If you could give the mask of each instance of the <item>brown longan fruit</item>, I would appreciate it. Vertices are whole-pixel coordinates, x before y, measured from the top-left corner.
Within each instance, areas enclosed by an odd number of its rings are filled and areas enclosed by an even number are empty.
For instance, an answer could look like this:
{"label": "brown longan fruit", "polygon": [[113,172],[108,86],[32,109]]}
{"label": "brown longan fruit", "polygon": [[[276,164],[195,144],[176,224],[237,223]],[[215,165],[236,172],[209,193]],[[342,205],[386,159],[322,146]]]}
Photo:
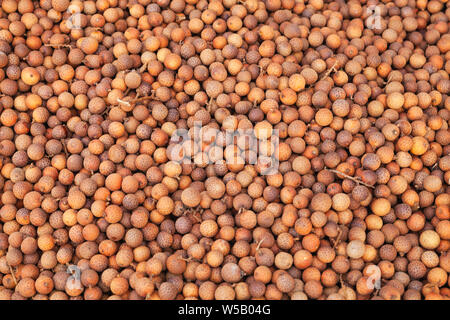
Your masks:
{"label": "brown longan fruit", "polygon": [[112,293],[117,295],[121,295],[127,292],[129,288],[129,285],[128,280],[122,277],[118,276],[118,277],[113,278],[110,284],[110,288]]}
{"label": "brown longan fruit", "polygon": [[221,252],[217,250],[210,250],[206,255],[206,260],[208,264],[212,267],[217,267],[221,265],[223,261],[224,258],[222,252]]}
{"label": "brown longan fruit", "polygon": [[428,150],[429,146],[429,142],[423,137],[420,136],[416,136],[412,138],[412,146],[410,150],[411,153],[415,155],[422,155]]}
{"label": "brown longan fruit", "polygon": [[170,197],[166,196],[162,196],[158,201],[156,205],[156,207],[159,213],[160,213],[163,215],[167,215],[173,212],[174,208],[174,204],[173,200]]}
{"label": "brown longan fruit", "polygon": [[408,273],[411,277],[413,279],[420,279],[424,277],[427,271],[427,270],[424,264],[421,262],[417,260],[413,261],[411,261],[408,265]]}
{"label": "brown longan fruit", "polygon": [[236,295],[235,291],[230,285],[226,284],[221,284],[223,285],[219,285],[215,290],[214,296],[215,300],[234,300]]}
{"label": "brown longan fruit", "polygon": [[200,232],[202,236],[207,237],[213,237],[216,235],[218,231],[218,227],[217,223],[213,220],[209,219],[210,220],[204,220],[200,225]]}
{"label": "brown longan fruit", "polygon": [[83,192],[82,193],[79,189],[73,188],[69,191],[69,192],[67,200],[70,207],[74,209],[80,209],[85,205],[86,201],[86,197]]}
{"label": "brown longan fruit", "polygon": [[168,281],[166,282],[161,283],[158,289],[158,293],[161,300],[173,300],[176,298],[177,294],[177,290],[175,286],[175,285]]}
{"label": "brown longan fruit", "polygon": [[319,125],[324,127],[330,125],[333,119],[333,115],[332,112],[328,109],[324,108],[318,110],[315,116],[315,119],[316,121]]}
{"label": "brown longan fruit", "polygon": [[[68,0],[40,1],[38,8],[30,0],[4,0],[0,5],[7,19],[0,19],[0,80],[0,137],[1,171],[0,248],[5,257],[0,258],[0,295],[7,299],[231,299],[406,299],[441,299],[447,297],[450,202],[445,182],[449,182],[448,131],[448,31],[440,1],[417,1],[418,15],[405,0],[398,0],[386,6],[392,19],[373,30],[363,23],[363,6],[350,2],[342,11],[339,4],[313,0],[308,5],[291,1],[211,1],[139,1],[128,6],[112,1],[74,3],[84,11],[80,21],[84,30],[71,28],[62,13],[73,10]],[[374,296],[368,286],[365,265],[377,263],[386,282]],[[83,286],[73,287],[63,265],[75,262],[83,271]],[[241,137],[228,137],[223,131],[251,130],[260,145],[255,150]],[[184,154],[178,154],[180,143],[171,138],[177,129],[187,129],[195,144],[182,143]],[[216,132],[210,137],[197,142],[194,129],[196,121]],[[274,151],[275,166],[262,158],[252,163],[258,152]],[[14,283],[10,268],[15,270],[18,282]],[[266,176],[266,166],[276,172]],[[429,19],[433,25],[422,33]],[[337,284],[341,275],[346,285]],[[195,164],[183,163],[191,157]]]}
{"label": "brown longan fruit", "polygon": [[389,201],[387,199],[383,198],[376,198],[378,199],[374,199],[371,204],[371,208],[373,212],[374,213],[379,216],[385,216],[389,213],[391,209],[391,205]]}
{"label": "brown longan fruit", "polygon": [[272,278],[272,272],[269,267],[261,265],[255,268],[253,275],[256,281],[260,281],[266,284],[270,282]]}
{"label": "brown longan fruit", "polygon": [[222,278],[227,282],[231,283],[235,283],[240,281],[242,276],[242,272],[240,268],[237,264],[233,263],[227,263],[222,267],[221,272]]}
{"label": "brown longan fruit", "polygon": [[328,247],[320,247],[318,251],[317,252],[317,256],[319,260],[325,263],[330,263],[334,261],[335,256],[335,252],[332,248]]}
{"label": "brown longan fruit", "polygon": [[430,270],[427,275],[427,279],[429,283],[437,284],[440,287],[444,286],[447,282],[448,276],[447,272],[444,269],[437,267]]}
{"label": "brown longan fruit", "polygon": [[95,38],[91,37],[85,37],[79,40],[81,40],[79,43],[80,49],[86,54],[92,54],[96,52],[98,48],[99,45],[97,40]]}
{"label": "brown longan fruit", "polygon": [[292,291],[295,287],[295,282],[293,277],[287,273],[283,273],[277,278],[276,282],[276,286],[281,292],[288,293]]}
{"label": "brown longan fruit", "polygon": [[304,236],[302,240],[302,246],[307,250],[310,252],[316,252],[318,249],[320,245],[320,241],[317,235],[313,234],[309,234],[305,236]]}
{"label": "brown longan fruit", "polygon": [[320,297],[322,295],[323,289],[322,285],[319,281],[315,280],[310,280],[305,283],[304,290],[308,297],[312,299],[316,299]]}
{"label": "brown longan fruit", "polygon": [[408,238],[404,236],[400,236],[396,238],[395,239],[393,243],[393,244],[396,250],[401,254],[406,254],[411,248],[412,247],[410,242]]}
{"label": "brown longan fruit", "polygon": [[37,244],[40,250],[44,251],[48,251],[52,249],[55,245],[55,240],[52,235],[48,234],[44,234],[39,237],[37,241]]}
{"label": "brown longan fruit", "polygon": [[37,248],[38,248],[36,239],[35,239],[32,237],[26,237],[22,242],[20,246],[21,251],[25,254],[32,254],[36,252]]}
{"label": "brown longan fruit", "polygon": [[450,221],[446,220],[442,220],[438,222],[435,229],[441,239],[448,240],[450,240]]}
{"label": "brown longan fruit", "polygon": [[39,193],[35,191],[30,191],[32,192],[27,193],[23,199],[24,207],[30,210],[32,210],[39,207],[41,203],[42,197],[43,196]]}
{"label": "brown longan fruit", "polygon": [[33,85],[37,84],[40,80],[40,75],[38,71],[35,68],[31,67],[27,67],[23,69],[21,73],[21,79],[25,84],[29,85]]}
{"label": "brown longan fruit", "polygon": [[183,203],[184,204],[189,207],[195,207],[200,204],[201,199],[200,192],[196,189],[192,187],[189,187],[184,190],[183,191],[181,195],[181,199]]}
{"label": "brown longan fruit", "polygon": [[255,259],[257,260],[255,260],[258,265],[272,266],[274,262],[274,254],[271,249],[265,248],[261,248],[256,252]]}
{"label": "brown longan fruit", "polygon": [[7,252],[6,255],[6,261],[9,265],[14,267],[19,265],[23,260],[23,255],[21,251],[13,247],[9,247]]}
{"label": "brown longan fruit", "polygon": [[436,267],[439,263],[439,257],[437,253],[433,251],[429,250],[428,251],[424,251],[421,256],[421,260],[425,265],[425,266],[429,268]]}
{"label": "brown longan fruit", "polygon": [[35,282],[36,281],[31,278],[23,278],[18,282],[15,290],[18,293],[22,296],[26,298],[30,298],[36,294]]}
{"label": "brown longan fruit", "polygon": [[319,194],[315,194],[311,200],[311,201],[310,205],[313,210],[317,211],[326,212],[331,208],[332,204],[332,200],[328,194],[324,193],[317,193]]}
{"label": "brown longan fruit", "polygon": [[429,176],[426,176],[423,182],[423,186],[425,189],[426,190],[430,192],[436,192],[440,190],[442,186],[442,182],[440,178],[436,176],[432,175],[427,175]]}
{"label": "brown longan fruit", "polygon": [[224,195],[225,191],[225,184],[219,178],[215,177],[209,177],[205,182],[206,191],[207,191],[209,196],[214,199],[219,199]]}
{"label": "brown longan fruit", "polygon": [[146,264],[146,270],[147,274],[152,275],[157,275],[161,273],[164,267],[163,263],[162,261],[158,259],[153,257],[154,258],[149,259]]}
{"label": "brown longan fruit", "polygon": [[180,274],[184,272],[186,268],[186,261],[183,260],[179,255],[175,254],[170,256],[169,256],[166,261],[166,266],[168,271],[174,274]]}
{"label": "brown longan fruit", "polygon": [[266,287],[261,281],[252,280],[254,281],[249,282],[249,291],[250,295],[254,298],[259,298],[265,295]]}
{"label": "brown longan fruit", "polygon": [[36,279],[35,284],[36,291],[41,294],[48,294],[52,292],[54,287],[53,281],[51,277],[43,275],[41,275]]}
{"label": "brown longan fruit", "polygon": [[407,290],[406,290],[403,296],[403,299],[408,300],[421,300],[421,296],[420,292],[414,289],[409,289]]}
{"label": "brown longan fruit", "polygon": [[403,177],[398,175],[391,177],[391,178],[388,183],[388,186],[393,194],[397,195],[402,194],[406,191],[408,184],[407,180]]}

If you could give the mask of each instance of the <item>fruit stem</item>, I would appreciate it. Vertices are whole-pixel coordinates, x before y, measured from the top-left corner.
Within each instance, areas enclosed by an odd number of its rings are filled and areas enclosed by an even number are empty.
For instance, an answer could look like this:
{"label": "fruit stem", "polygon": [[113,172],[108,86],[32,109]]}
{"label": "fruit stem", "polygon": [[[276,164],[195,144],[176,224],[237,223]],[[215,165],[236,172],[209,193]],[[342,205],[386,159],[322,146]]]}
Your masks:
{"label": "fruit stem", "polygon": [[343,232],[340,226],[338,226],[339,228],[338,235],[335,242],[333,246],[333,249],[335,249],[340,242],[342,234],[343,234]]}
{"label": "fruit stem", "polygon": [[259,250],[261,245],[264,240],[264,236],[258,243],[256,248],[256,252]]}
{"label": "fruit stem", "polygon": [[16,286],[17,286],[18,283],[14,273],[14,271],[11,265],[7,262],[7,264],[10,270],[12,277],[13,280]]}
{"label": "fruit stem", "polygon": [[321,79],[322,80],[323,80],[331,74],[331,73],[336,71],[336,69],[335,68],[338,62],[337,60],[336,60],[330,69],[327,70],[327,71]]}

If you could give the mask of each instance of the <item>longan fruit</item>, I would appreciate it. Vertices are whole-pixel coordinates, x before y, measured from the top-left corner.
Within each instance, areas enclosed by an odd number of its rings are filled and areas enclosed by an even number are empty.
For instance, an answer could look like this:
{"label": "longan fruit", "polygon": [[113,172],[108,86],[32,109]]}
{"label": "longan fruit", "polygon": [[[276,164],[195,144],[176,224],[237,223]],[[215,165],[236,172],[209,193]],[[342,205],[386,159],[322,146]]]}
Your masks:
{"label": "longan fruit", "polygon": [[294,261],[293,257],[289,253],[283,252],[279,252],[275,257],[275,258],[274,262],[276,267],[280,269],[285,270],[289,269],[292,265]]}
{"label": "longan fruit", "polygon": [[124,81],[125,79],[125,83],[129,88],[134,89],[138,88],[141,83],[141,76],[136,71],[132,71],[126,74]]}
{"label": "longan fruit", "polygon": [[129,288],[129,285],[128,280],[122,277],[118,276],[118,277],[113,278],[110,284],[110,288],[112,293],[120,296],[127,292]]}
{"label": "longan fruit", "polygon": [[164,267],[163,262],[162,264],[161,260],[154,258],[149,259],[146,264],[146,272],[150,275],[157,275],[161,273]]}
{"label": "longan fruit", "polygon": [[204,220],[200,225],[200,233],[205,237],[213,237],[217,234],[218,230],[218,228],[217,223],[213,220]]}
{"label": "longan fruit", "polygon": [[21,78],[24,83],[31,86],[37,84],[40,80],[40,75],[38,71],[35,68],[31,67],[27,67],[23,69],[21,73]]}
{"label": "longan fruit", "polygon": [[347,245],[346,251],[348,256],[353,259],[357,259],[362,257],[364,255],[365,249],[364,243],[360,240],[351,240]]}
{"label": "longan fruit", "polygon": [[36,279],[35,284],[36,291],[41,294],[48,294],[52,292],[54,287],[54,284],[52,278],[48,276],[45,276],[41,275]]}
{"label": "longan fruit", "polygon": [[327,126],[331,123],[333,119],[333,115],[331,111],[330,110],[325,108],[321,108],[316,112],[315,119],[318,125],[323,126],[323,127]]}
{"label": "longan fruit", "polygon": [[79,46],[82,51],[86,54],[92,54],[96,52],[98,48],[99,44],[97,40],[95,38],[91,37],[85,37],[81,39],[80,38]]}
{"label": "longan fruit", "polygon": [[192,187],[187,187],[189,188],[184,189],[182,193],[181,194],[181,200],[186,206],[191,207],[195,207],[200,204],[201,198],[200,192],[196,189]]}
{"label": "longan fruit", "polygon": [[219,179],[215,177],[209,177],[205,182],[205,184],[206,190],[209,196],[214,199],[219,199],[224,195],[225,191],[225,184]]}
{"label": "longan fruit", "polygon": [[156,205],[156,207],[159,213],[160,213],[163,215],[167,215],[173,212],[174,208],[174,204],[173,200],[170,197],[166,196],[162,196],[158,201]]}
{"label": "longan fruit", "polygon": [[36,294],[35,280],[31,278],[23,278],[18,282],[16,287],[15,290],[22,296],[26,298],[30,298]]}
{"label": "longan fruit", "polygon": [[224,284],[223,285],[219,285],[215,290],[214,295],[215,300],[234,300],[236,295],[235,291],[230,285]]}
{"label": "longan fruit", "polygon": [[164,62],[165,67],[171,70],[177,70],[181,65],[182,61],[180,56],[176,54],[172,53],[170,53],[165,57]]}
{"label": "longan fruit", "polygon": [[321,283],[319,281],[315,280],[311,280],[306,282],[304,287],[304,291],[308,297],[312,299],[316,299],[320,297],[321,296],[323,291],[323,287]]}
{"label": "longan fruit", "polygon": [[374,213],[379,216],[385,216],[389,213],[391,209],[391,205],[389,201],[387,199],[383,198],[376,198],[378,199],[374,199],[371,204],[371,208],[373,212]]}
{"label": "longan fruit", "polygon": [[331,208],[332,204],[332,200],[331,198],[328,194],[324,193],[319,193],[317,194],[316,194],[312,197],[310,205],[313,210],[317,211],[326,212]]}
{"label": "longan fruit", "polygon": [[450,221],[446,220],[440,220],[436,226],[436,229],[435,229],[441,239],[448,240],[450,240]]}
{"label": "longan fruit", "polygon": [[429,175],[424,179],[423,184],[424,189],[430,192],[436,192],[441,189],[442,185],[442,182],[440,178],[436,176],[430,175]]}
{"label": "longan fruit", "polygon": [[166,261],[166,266],[168,271],[174,274],[180,274],[185,271],[186,267],[186,262],[177,255],[172,255],[168,257]]}
{"label": "longan fruit", "polygon": [[242,276],[242,272],[240,268],[237,264],[233,263],[227,263],[222,267],[221,272],[222,277],[226,282],[231,283],[235,283],[240,281]]}
{"label": "longan fruit", "polygon": [[86,201],[86,197],[83,192],[82,193],[79,189],[75,189],[75,188],[70,190],[68,196],[67,200],[70,207],[74,209],[80,209],[85,205]]}
{"label": "longan fruit", "polygon": [[174,300],[177,294],[177,290],[175,286],[175,285],[170,282],[164,282],[162,283],[161,283],[158,289],[158,293],[161,300]]}
{"label": "longan fruit", "polygon": [[37,244],[40,250],[44,251],[48,251],[54,248],[55,244],[55,240],[52,235],[48,234],[44,234],[39,237],[37,241]]}
{"label": "longan fruit", "polygon": [[254,133],[257,139],[258,138],[260,140],[265,140],[270,139],[268,138],[272,136],[273,129],[272,125],[267,121],[261,121],[263,122],[258,122],[254,127]]}
{"label": "longan fruit", "polygon": [[284,293],[288,293],[292,291],[295,287],[295,282],[293,277],[287,273],[281,273],[276,280],[276,286],[280,291]]}
{"label": "longan fruit", "polygon": [[224,258],[222,252],[221,252],[217,250],[211,250],[213,251],[209,251],[206,255],[206,260],[208,264],[212,267],[217,267],[221,265],[223,261]]}

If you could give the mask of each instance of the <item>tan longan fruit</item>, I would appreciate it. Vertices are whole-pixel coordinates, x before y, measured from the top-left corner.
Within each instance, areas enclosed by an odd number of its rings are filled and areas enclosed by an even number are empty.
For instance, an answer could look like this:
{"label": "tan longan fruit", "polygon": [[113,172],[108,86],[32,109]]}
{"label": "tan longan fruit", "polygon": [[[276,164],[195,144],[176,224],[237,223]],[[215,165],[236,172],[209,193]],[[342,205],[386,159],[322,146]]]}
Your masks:
{"label": "tan longan fruit", "polygon": [[328,109],[324,108],[317,110],[315,117],[317,124],[324,127],[329,125],[332,121],[333,120],[333,116],[332,112]]}
{"label": "tan longan fruit", "polygon": [[427,279],[429,283],[437,284],[440,287],[444,286],[447,282],[448,276],[448,274],[444,269],[437,267],[430,270],[427,275]]}
{"label": "tan longan fruit", "polygon": [[166,196],[162,196],[158,201],[156,205],[157,210],[163,215],[167,215],[173,212],[174,208],[174,204],[173,200],[170,197]]}
{"label": "tan longan fruit", "polygon": [[193,187],[189,187],[184,190],[183,191],[181,195],[181,199],[183,203],[184,204],[189,207],[195,207],[199,204],[201,200],[201,196],[199,191]]}
{"label": "tan longan fruit", "polygon": [[441,222],[440,220],[436,226],[436,231],[440,237],[442,239],[446,240],[450,240],[450,221],[448,220],[442,220]]}
{"label": "tan longan fruit", "polygon": [[236,294],[234,289],[229,285],[227,284],[223,284],[225,285],[221,285],[216,288],[214,295],[215,300],[234,300]]}
{"label": "tan longan fruit", "polygon": [[431,250],[437,248],[439,245],[441,240],[438,233],[436,231],[430,230],[426,230],[420,234],[420,238],[419,239],[421,246],[427,249]]}
{"label": "tan longan fruit", "polygon": [[37,84],[40,80],[40,75],[38,71],[34,68],[30,67],[27,67],[23,69],[21,73],[21,78],[24,83],[28,85],[33,85]]}
{"label": "tan longan fruit", "polygon": [[159,287],[158,291],[160,299],[163,300],[174,300],[177,294],[177,290],[175,286],[175,285],[170,282],[163,282]]}
{"label": "tan longan fruit", "polygon": [[391,209],[391,205],[389,201],[387,199],[383,198],[376,198],[378,199],[374,199],[371,204],[371,208],[373,212],[374,213],[379,216],[383,216],[387,215],[390,211]]}

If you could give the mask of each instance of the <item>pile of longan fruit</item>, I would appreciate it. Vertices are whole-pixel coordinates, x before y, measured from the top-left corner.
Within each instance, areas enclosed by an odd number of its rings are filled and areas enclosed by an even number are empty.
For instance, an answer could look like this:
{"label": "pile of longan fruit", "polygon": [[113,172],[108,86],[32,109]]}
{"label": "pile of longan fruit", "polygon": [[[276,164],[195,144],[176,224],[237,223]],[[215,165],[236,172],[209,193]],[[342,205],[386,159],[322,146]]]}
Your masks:
{"label": "pile of longan fruit", "polygon": [[[443,0],[1,0],[0,5],[0,300],[75,300],[270,299],[279,300],[450,300],[450,76],[450,2]],[[257,157],[257,151],[238,135],[231,139],[224,133],[250,129],[260,141],[258,148],[277,161],[275,166]],[[197,123],[201,126],[202,141],[174,139],[175,133],[184,130],[192,139]],[[279,139],[276,145],[267,139],[276,135]]]}

